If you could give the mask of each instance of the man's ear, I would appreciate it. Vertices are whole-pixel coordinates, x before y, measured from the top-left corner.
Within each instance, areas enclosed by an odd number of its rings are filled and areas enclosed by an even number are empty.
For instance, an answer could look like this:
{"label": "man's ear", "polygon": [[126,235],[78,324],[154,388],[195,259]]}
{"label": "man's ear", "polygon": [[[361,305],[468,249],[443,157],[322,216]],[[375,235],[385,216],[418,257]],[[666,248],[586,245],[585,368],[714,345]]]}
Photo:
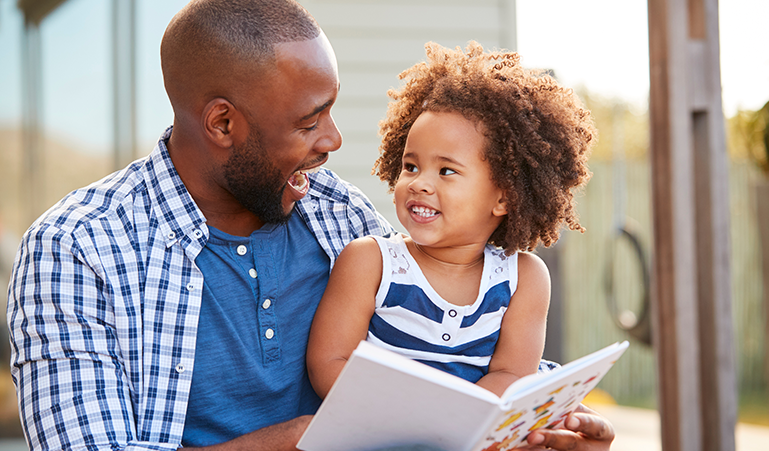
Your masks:
{"label": "man's ear", "polygon": [[500,196],[498,197],[496,205],[492,208],[492,214],[495,216],[504,216],[508,214],[507,204],[507,200],[504,192],[500,192]]}
{"label": "man's ear", "polygon": [[245,119],[241,113],[228,100],[219,97],[212,100],[204,107],[202,117],[204,130],[208,138],[219,147],[226,148],[231,148],[236,141],[240,141],[236,136],[240,128],[247,129],[240,122],[244,123]]}

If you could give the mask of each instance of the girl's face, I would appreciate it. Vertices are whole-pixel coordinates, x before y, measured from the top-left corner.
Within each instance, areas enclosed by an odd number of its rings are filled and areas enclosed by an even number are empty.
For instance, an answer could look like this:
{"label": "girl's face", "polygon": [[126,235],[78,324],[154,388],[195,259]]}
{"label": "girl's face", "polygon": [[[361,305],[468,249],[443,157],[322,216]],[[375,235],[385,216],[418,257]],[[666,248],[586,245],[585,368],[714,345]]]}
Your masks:
{"label": "girl's face", "polygon": [[460,114],[452,112],[423,112],[414,123],[408,135],[402,160],[402,171],[396,184],[394,194],[398,218],[415,242],[426,247],[454,247],[480,243],[484,245],[507,213],[503,191],[493,183],[490,169],[487,162],[482,159],[487,138],[480,132],[480,127]]}

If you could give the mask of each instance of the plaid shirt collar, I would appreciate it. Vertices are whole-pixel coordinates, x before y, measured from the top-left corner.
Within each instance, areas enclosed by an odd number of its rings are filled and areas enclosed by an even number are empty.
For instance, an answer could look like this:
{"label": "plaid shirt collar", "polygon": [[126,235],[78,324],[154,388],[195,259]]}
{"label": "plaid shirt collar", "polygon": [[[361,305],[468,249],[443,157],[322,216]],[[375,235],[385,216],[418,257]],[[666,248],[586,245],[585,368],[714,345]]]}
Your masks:
{"label": "plaid shirt collar", "polygon": [[173,127],[169,126],[159,140],[156,148],[147,159],[143,174],[154,213],[158,220],[158,226],[166,240],[166,247],[172,246],[180,237],[185,236],[191,231],[207,221],[194,201],[181,179],[172,162],[167,146]]}
{"label": "plaid shirt collar", "polygon": [[[166,240],[166,247],[170,247],[180,239],[206,222],[206,218],[195,202],[182,181],[172,162],[167,145],[174,126],[169,126],[160,137],[156,148],[146,160],[145,170],[143,174],[155,215],[158,219],[158,226]],[[345,184],[329,170],[323,168],[319,171],[309,174],[311,183],[308,194],[298,202],[296,208],[305,220],[316,238],[325,234],[323,224],[313,219],[309,212],[315,211],[319,199],[331,203],[349,204],[350,200],[349,187]],[[333,263],[341,248],[323,246],[331,258]],[[389,225],[382,219],[383,231],[389,232]],[[207,228],[203,225],[207,237],[208,238]],[[320,240],[323,245],[325,240]]]}

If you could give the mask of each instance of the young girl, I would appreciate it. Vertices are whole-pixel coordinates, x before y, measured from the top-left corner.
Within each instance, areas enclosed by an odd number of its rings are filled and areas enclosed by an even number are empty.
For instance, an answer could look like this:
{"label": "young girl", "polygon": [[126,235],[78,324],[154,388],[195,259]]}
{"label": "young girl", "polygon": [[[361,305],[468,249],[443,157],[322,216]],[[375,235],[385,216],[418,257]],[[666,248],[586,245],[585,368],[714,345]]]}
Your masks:
{"label": "young girl", "polygon": [[359,238],[341,252],[313,321],[307,355],[308,370],[314,389],[324,398],[357,344],[364,339],[464,378],[500,395],[515,379],[537,371],[544,345],[550,286],[549,271],[538,257],[525,251],[555,243],[563,225],[583,232],[575,214],[572,190],[585,184],[590,176],[586,163],[595,132],[589,114],[571,91],[559,86],[550,76],[523,69],[516,53],[484,52],[479,44],[470,42],[465,53],[427,43],[427,62],[415,65],[400,75],[408,81],[401,90],[388,92],[392,99],[386,119],[380,124],[383,142],[375,171],[391,188],[399,220],[409,235]]}

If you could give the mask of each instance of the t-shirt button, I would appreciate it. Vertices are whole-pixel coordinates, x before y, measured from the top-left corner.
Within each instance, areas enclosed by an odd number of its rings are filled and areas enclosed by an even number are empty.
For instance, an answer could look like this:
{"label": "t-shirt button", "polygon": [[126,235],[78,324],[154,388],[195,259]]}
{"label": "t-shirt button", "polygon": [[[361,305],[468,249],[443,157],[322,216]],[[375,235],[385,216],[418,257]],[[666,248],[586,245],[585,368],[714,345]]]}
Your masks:
{"label": "t-shirt button", "polygon": [[272,328],[265,330],[265,336],[267,339],[271,339],[273,338],[275,334]]}
{"label": "t-shirt button", "polygon": [[194,285],[192,284],[188,284],[187,286],[187,290],[189,291],[193,291],[194,289]]}
{"label": "t-shirt button", "polygon": [[185,371],[185,368],[183,364],[182,363],[178,363],[175,368],[176,372],[181,374],[182,373]]}
{"label": "t-shirt button", "polygon": [[200,230],[198,229],[194,231],[193,234],[195,237],[196,238],[201,238],[203,236],[203,232]]}
{"label": "t-shirt button", "polygon": [[271,305],[271,300],[269,299],[265,299],[262,305],[263,309],[268,309]]}
{"label": "t-shirt button", "polygon": [[244,245],[239,245],[237,248],[237,253],[242,256],[246,254],[247,252],[247,247]]}
{"label": "t-shirt button", "polygon": [[451,309],[448,313],[451,318],[452,316],[452,318],[457,316],[457,311],[453,309]]}
{"label": "t-shirt button", "polygon": [[167,236],[169,240],[170,238],[172,241],[176,236],[175,232],[171,231],[172,232],[169,232]]}
{"label": "t-shirt button", "polygon": [[448,333],[444,333],[442,336],[442,339],[445,341],[449,341],[451,337],[450,336]]}
{"label": "t-shirt button", "polygon": [[257,279],[257,272],[255,268],[250,268],[248,272],[251,278]]}

